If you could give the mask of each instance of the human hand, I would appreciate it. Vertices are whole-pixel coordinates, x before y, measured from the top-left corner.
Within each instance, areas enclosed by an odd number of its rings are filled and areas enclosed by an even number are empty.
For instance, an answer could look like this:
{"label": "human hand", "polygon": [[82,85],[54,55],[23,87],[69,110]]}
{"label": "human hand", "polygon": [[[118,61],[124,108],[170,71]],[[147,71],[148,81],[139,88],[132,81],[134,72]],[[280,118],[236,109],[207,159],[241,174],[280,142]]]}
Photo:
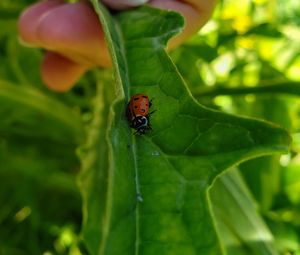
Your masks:
{"label": "human hand", "polygon": [[[21,40],[29,46],[44,48],[49,51],[45,54],[41,69],[42,78],[47,87],[58,92],[64,92],[70,89],[76,82],[87,70],[96,66],[105,67],[111,67],[111,61],[105,41],[103,32],[97,16],[88,1],[84,0],[74,4],[66,3],[62,0],[46,0],[35,4],[26,9],[21,15],[19,22],[19,32]],[[179,35],[170,40],[168,47],[174,48],[200,29],[210,17],[214,8],[216,0],[112,0],[102,0],[106,5],[114,9],[119,10],[127,9],[146,2],[150,5],[158,8],[175,10],[181,13],[185,18],[186,26],[183,32]]]}

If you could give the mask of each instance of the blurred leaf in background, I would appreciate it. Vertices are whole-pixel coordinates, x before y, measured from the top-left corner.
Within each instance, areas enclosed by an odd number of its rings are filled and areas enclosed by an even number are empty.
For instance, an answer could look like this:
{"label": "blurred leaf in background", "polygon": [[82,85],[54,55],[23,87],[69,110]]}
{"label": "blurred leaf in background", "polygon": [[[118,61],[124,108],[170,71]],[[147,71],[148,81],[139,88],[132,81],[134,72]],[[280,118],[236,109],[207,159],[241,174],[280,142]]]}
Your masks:
{"label": "blurred leaf in background", "polygon": [[39,71],[42,53],[40,50],[22,46],[19,42],[16,25],[20,12],[34,1],[12,1],[0,0],[0,119],[0,206],[0,254],[43,254],[47,252],[51,254],[81,254],[79,248],[80,241],[79,234],[82,219],[81,212],[81,200],[76,183],[76,177],[80,166],[75,152],[77,144],[84,139],[84,132],[82,118],[88,120],[92,95],[94,89],[92,84],[95,79],[93,74],[87,75],[74,90],[63,95],[57,95],[47,90],[41,82]]}
{"label": "blurred leaf in background", "polygon": [[300,91],[300,57],[299,1],[290,0],[286,1],[266,1],[262,0],[250,1],[233,1],[225,0],[220,3],[213,19],[195,36],[187,43],[176,50],[172,53],[173,59],[194,95],[201,103],[227,112],[264,119],[279,124],[293,134],[293,142],[291,155],[262,157],[243,163],[240,168],[243,175],[258,204],[258,208],[271,228],[275,238],[278,250],[282,254],[299,254],[299,202],[300,186],[298,185],[300,164],[299,157],[299,123],[300,103],[299,99]]}

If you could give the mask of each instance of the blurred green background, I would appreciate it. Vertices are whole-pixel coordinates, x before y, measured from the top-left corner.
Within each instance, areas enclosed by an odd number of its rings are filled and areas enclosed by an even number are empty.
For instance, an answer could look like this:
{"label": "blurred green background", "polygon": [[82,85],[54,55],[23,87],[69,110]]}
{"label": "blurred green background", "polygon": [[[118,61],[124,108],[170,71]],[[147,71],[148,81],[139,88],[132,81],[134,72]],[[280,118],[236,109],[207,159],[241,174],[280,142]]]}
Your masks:
{"label": "blurred green background", "polygon": [[[256,202],[257,209],[268,225],[274,236],[277,249],[283,255],[300,254],[300,117],[300,2],[296,0],[225,0],[220,2],[213,17],[199,33],[194,36],[186,43],[170,54],[196,99],[204,105],[230,113],[259,118],[279,124],[288,130],[294,139],[289,155],[264,157],[243,163],[239,168]],[[16,25],[20,12],[34,1],[26,0],[13,1],[0,0],[0,161],[0,254],[87,254],[80,238],[80,231],[82,218],[80,194],[76,182],[76,177],[80,169],[80,164],[76,154],[76,148],[85,139],[85,130],[92,115],[97,80],[103,79],[101,71],[92,71],[86,74],[70,92],[62,94],[53,93],[43,86],[39,74],[39,68],[42,57],[42,50],[22,46],[19,41]]]}

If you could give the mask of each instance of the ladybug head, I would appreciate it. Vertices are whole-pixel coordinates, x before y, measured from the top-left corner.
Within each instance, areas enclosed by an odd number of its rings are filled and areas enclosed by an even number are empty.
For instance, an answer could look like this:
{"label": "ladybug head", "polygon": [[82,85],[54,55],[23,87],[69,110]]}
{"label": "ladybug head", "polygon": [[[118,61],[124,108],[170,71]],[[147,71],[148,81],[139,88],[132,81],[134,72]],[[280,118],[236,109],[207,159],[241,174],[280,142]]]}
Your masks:
{"label": "ladybug head", "polygon": [[148,124],[148,120],[146,116],[137,116],[132,120],[131,124],[132,128],[137,129],[138,129],[142,127],[146,127]]}
{"label": "ladybug head", "polygon": [[151,129],[149,125],[148,118],[145,116],[137,116],[132,120],[131,124],[132,125],[130,126],[136,130],[138,134],[145,134],[146,131],[150,129]]}

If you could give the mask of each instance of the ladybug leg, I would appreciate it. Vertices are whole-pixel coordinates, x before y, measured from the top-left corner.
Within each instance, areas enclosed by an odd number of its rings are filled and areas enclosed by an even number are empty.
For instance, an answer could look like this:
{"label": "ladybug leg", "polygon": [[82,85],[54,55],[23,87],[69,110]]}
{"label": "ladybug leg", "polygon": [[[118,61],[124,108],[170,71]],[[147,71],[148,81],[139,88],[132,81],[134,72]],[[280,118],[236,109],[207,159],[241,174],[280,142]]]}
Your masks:
{"label": "ladybug leg", "polygon": [[134,135],[141,135],[145,134],[145,131],[143,130],[136,130],[134,133]]}
{"label": "ladybug leg", "polygon": [[[153,97],[149,102],[149,109],[152,105],[152,103],[154,99]],[[148,116],[149,116],[155,112],[157,111],[155,110],[151,111],[149,114],[148,112]]]}
{"label": "ladybug leg", "polygon": [[151,115],[157,111],[155,110],[151,111],[149,114],[148,112],[148,116]]}
{"label": "ladybug leg", "polygon": [[151,125],[150,124],[149,122],[146,128],[148,128],[144,131],[148,130],[151,131],[153,130]]}
{"label": "ladybug leg", "polygon": [[149,102],[149,109],[151,107],[153,103],[152,103],[154,99],[153,97]]}

